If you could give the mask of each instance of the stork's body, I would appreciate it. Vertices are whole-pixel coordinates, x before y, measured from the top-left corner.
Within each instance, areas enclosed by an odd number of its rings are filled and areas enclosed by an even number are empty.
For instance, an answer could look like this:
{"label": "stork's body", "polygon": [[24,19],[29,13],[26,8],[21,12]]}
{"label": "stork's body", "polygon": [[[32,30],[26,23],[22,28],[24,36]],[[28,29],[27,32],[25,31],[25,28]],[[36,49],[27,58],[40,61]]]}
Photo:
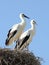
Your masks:
{"label": "stork's body", "polygon": [[33,37],[35,33],[35,21],[33,20],[31,20],[31,28],[25,32],[21,34],[21,35],[18,41],[17,40],[16,48],[15,46],[16,50],[20,50],[18,51],[22,50],[29,45],[29,44],[32,40]]}
{"label": "stork's body", "polygon": [[12,44],[14,41],[18,40],[18,39],[22,33],[26,25],[25,17],[28,18],[30,18],[24,15],[25,14],[20,14],[20,17],[22,21],[19,23],[14,25],[9,31],[7,35],[7,38],[5,44],[8,45]]}

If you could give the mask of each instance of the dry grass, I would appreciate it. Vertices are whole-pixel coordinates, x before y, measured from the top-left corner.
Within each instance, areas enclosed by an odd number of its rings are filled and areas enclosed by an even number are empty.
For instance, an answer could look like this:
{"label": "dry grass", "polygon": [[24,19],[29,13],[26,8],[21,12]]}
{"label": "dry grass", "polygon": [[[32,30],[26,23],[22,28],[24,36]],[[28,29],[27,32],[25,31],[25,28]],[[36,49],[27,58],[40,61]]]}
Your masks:
{"label": "dry grass", "polygon": [[16,51],[14,50],[4,49],[0,49],[0,65],[41,65],[41,63],[39,59],[37,59],[37,57],[31,52],[28,53],[27,51],[21,52]]}

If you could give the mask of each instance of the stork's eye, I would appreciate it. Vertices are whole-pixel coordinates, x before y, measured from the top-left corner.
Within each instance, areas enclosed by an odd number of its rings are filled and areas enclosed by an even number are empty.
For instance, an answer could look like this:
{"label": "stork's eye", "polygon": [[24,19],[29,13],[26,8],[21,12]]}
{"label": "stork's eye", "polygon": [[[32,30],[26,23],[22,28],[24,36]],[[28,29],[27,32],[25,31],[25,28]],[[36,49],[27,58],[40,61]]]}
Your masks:
{"label": "stork's eye", "polygon": [[25,15],[23,14],[22,14],[23,16]]}

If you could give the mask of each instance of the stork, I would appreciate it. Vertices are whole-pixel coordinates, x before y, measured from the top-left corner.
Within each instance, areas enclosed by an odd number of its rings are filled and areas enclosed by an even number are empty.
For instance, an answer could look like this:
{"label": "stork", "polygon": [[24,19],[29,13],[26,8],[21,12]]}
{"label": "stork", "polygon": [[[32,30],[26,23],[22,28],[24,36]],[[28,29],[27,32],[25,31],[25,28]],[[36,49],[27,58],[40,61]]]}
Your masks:
{"label": "stork", "polygon": [[7,46],[11,44],[17,40],[18,40],[18,39],[23,31],[26,25],[26,21],[25,18],[29,18],[28,19],[30,18],[25,15],[26,14],[20,13],[20,18],[22,21],[20,23],[13,25],[11,29],[8,31],[7,38],[5,42],[5,46],[6,44]]}
{"label": "stork", "polygon": [[17,42],[16,46],[15,47],[16,50],[20,51],[27,47],[31,42],[33,37],[34,37],[35,33],[35,24],[36,24],[35,20],[31,20],[31,28],[25,32],[21,34],[21,35],[18,41]]}

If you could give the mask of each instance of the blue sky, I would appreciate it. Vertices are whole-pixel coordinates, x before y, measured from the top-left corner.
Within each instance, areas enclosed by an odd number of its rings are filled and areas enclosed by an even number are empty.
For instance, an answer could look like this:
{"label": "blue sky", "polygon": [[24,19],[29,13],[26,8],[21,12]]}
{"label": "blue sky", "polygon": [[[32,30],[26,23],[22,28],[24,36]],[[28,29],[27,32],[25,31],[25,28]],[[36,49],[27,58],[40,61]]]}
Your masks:
{"label": "blue sky", "polygon": [[49,0],[0,0],[0,47],[3,48],[14,48],[15,44],[12,45],[7,47],[5,44],[6,34],[7,36],[8,31],[11,27],[13,25],[20,22],[21,21],[19,17],[19,14],[22,13],[23,13],[29,16],[30,18],[30,20],[29,20],[26,19],[27,22],[28,20],[27,24],[25,31],[26,30],[30,28],[30,21],[31,19],[35,19],[38,25],[37,27],[36,25],[36,34],[33,39],[29,47],[30,51],[32,51],[35,55],[40,57],[44,59],[45,62],[42,63],[42,65],[49,65],[49,50],[48,52],[49,48]]}

